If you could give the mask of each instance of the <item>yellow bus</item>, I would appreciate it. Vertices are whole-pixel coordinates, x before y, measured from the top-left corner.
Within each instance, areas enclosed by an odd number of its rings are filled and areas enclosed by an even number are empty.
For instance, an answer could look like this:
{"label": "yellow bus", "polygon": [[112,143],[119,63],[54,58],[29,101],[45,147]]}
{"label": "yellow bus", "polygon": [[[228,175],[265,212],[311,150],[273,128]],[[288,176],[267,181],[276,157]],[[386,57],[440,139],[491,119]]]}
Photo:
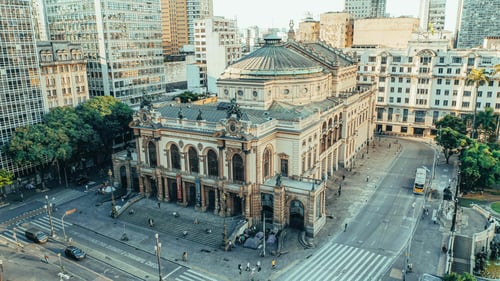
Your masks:
{"label": "yellow bus", "polygon": [[426,183],[426,173],[427,173],[426,169],[422,168],[417,168],[414,185],[413,188],[413,193],[416,194],[423,194],[425,193]]}

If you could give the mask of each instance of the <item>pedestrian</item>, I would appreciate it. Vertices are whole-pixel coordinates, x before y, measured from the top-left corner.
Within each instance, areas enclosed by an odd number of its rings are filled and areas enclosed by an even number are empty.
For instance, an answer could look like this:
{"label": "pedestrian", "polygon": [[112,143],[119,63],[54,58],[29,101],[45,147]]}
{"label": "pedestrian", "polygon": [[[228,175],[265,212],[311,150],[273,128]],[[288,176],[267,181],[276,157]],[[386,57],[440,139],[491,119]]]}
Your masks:
{"label": "pedestrian", "polygon": [[85,189],[86,191],[84,192],[88,192],[88,185],[85,185]]}
{"label": "pedestrian", "polygon": [[159,200],[157,203],[158,208],[161,209],[161,203]]}
{"label": "pedestrian", "polygon": [[260,261],[257,261],[257,271],[260,272],[261,270],[261,265]]}
{"label": "pedestrian", "polygon": [[344,232],[346,232],[348,224],[346,223],[345,222],[344,228]]}
{"label": "pedestrian", "polygon": [[238,264],[238,268],[240,276],[242,273],[242,265],[240,264]]}
{"label": "pedestrian", "polygon": [[272,269],[275,269],[276,265],[276,261],[274,258],[272,261]]}
{"label": "pedestrian", "polygon": [[148,221],[150,227],[153,227],[154,226],[154,222],[152,218],[149,218]]}
{"label": "pedestrian", "polygon": [[338,192],[338,196],[342,195],[341,194],[341,189],[339,189]]}
{"label": "pedestrian", "polygon": [[345,175],[342,175],[342,179],[344,182],[345,178]]}
{"label": "pedestrian", "polygon": [[187,262],[188,254],[187,252],[183,252],[182,259],[184,262]]}
{"label": "pedestrian", "polygon": [[366,177],[366,182],[370,181],[369,180],[369,176]]}
{"label": "pedestrian", "polygon": [[245,272],[246,271],[250,271],[250,262],[248,262],[246,266]]}
{"label": "pedestrian", "polygon": [[47,254],[45,254],[44,257],[45,263],[47,263],[48,265],[49,261],[48,260],[49,258]]}

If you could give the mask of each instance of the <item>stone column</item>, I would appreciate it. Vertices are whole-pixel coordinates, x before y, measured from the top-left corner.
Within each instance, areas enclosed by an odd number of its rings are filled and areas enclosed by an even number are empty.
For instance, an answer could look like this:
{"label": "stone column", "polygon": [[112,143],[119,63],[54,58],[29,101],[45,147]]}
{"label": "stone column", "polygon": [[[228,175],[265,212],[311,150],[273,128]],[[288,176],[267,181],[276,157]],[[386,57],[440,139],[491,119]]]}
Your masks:
{"label": "stone column", "polygon": [[187,199],[186,188],[186,184],[184,180],[182,182],[182,203],[181,205],[185,207],[187,206]]}
{"label": "stone column", "polygon": [[163,201],[163,184],[162,177],[160,173],[158,173],[157,176],[156,180],[157,182],[157,190],[158,192],[157,197],[159,201]]}
{"label": "stone column", "polygon": [[144,186],[144,180],[143,176],[139,176],[139,190],[140,194],[145,195]]}
{"label": "stone column", "polygon": [[163,183],[164,191],[164,201],[166,202],[170,202],[169,191],[169,186],[168,177],[162,177],[162,181],[164,184]]}

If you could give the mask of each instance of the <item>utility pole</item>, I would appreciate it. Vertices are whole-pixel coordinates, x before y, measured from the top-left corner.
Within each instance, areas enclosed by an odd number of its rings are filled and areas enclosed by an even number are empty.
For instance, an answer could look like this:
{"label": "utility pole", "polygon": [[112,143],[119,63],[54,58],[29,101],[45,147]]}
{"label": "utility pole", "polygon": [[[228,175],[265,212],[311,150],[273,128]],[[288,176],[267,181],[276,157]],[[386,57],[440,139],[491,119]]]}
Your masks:
{"label": "utility pole", "polygon": [[265,213],[263,210],[263,230],[264,236],[263,241],[264,239],[263,244],[263,252],[262,257],[265,257],[266,249],[266,237],[265,220]]}

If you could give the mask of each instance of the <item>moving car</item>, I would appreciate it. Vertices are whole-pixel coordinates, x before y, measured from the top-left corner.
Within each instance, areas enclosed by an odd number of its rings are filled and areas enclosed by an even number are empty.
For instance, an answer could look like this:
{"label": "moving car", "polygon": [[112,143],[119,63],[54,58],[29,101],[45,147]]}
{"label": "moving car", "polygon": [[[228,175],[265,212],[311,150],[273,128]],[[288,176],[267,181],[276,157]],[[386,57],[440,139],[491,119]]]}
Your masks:
{"label": "moving car", "polygon": [[26,230],[25,233],[26,238],[36,243],[42,244],[47,242],[49,237],[48,236],[47,234],[42,231],[35,228],[33,228]]}
{"label": "moving car", "polygon": [[81,260],[85,258],[86,257],[86,253],[79,248],[74,246],[68,246],[65,250],[64,252],[67,257],[72,258],[77,260]]}

